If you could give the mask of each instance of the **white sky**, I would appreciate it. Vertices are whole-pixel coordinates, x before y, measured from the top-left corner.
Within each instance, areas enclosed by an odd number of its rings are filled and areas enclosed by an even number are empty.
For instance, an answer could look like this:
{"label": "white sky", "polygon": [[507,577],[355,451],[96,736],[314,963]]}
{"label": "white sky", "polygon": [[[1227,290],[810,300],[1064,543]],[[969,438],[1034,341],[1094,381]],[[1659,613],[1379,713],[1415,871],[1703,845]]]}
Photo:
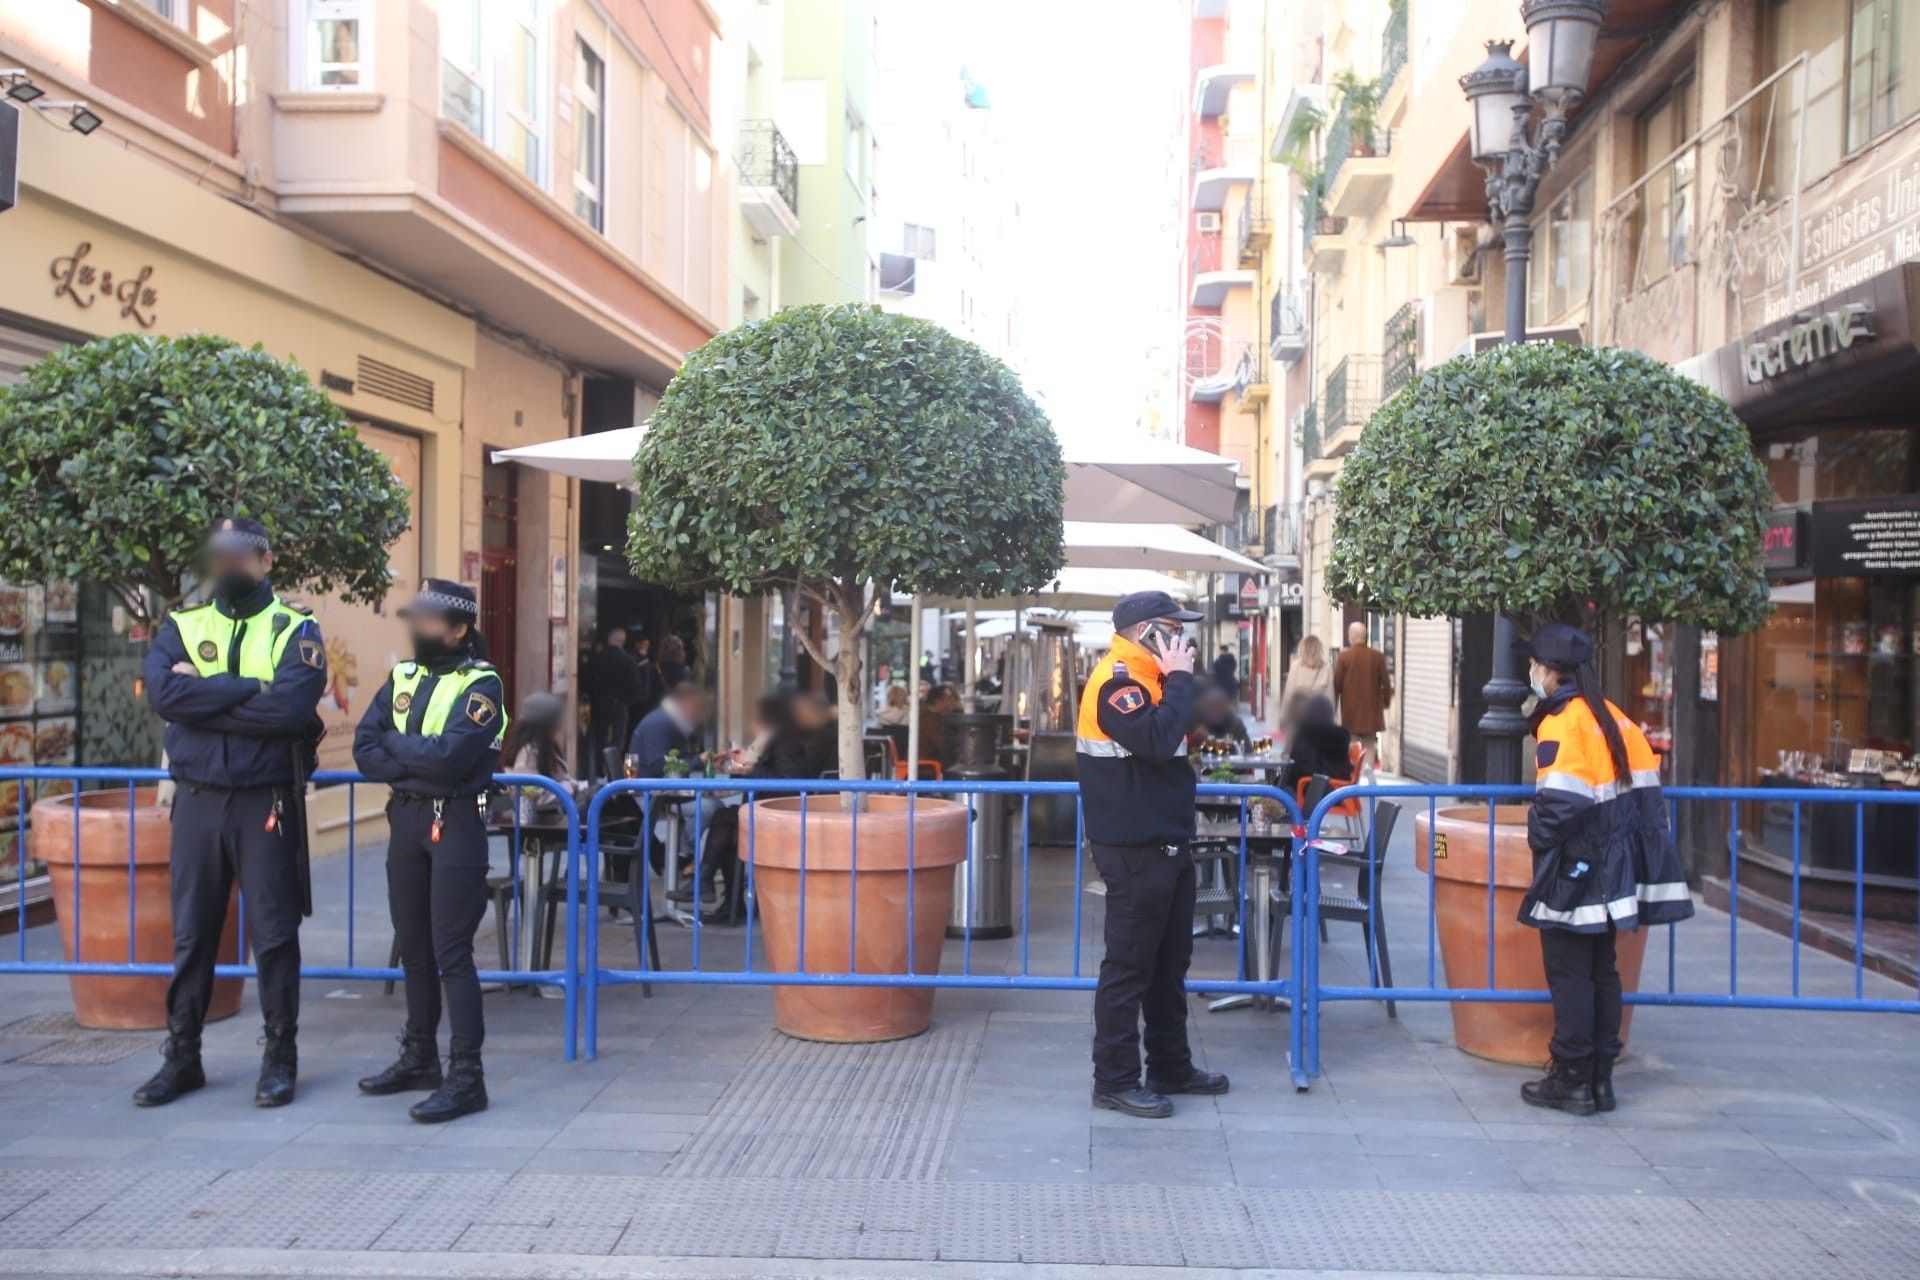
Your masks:
{"label": "white sky", "polygon": [[1186,0],[881,0],[886,4],[940,4],[954,23],[962,64],[988,91],[1021,209],[1022,260],[1008,267],[1019,274],[1019,362],[1030,386],[1062,431],[1132,430],[1152,377],[1171,378],[1179,350],[1182,237],[1177,222],[1187,179],[1184,138],[1188,35]]}

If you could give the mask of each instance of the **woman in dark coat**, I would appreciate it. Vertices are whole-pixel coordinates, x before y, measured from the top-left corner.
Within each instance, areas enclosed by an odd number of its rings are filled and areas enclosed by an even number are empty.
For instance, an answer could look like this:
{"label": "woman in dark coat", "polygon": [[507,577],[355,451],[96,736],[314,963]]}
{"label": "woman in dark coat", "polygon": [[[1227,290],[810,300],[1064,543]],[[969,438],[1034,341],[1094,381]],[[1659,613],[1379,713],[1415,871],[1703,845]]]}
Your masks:
{"label": "woman in dark coat", "polygon": [[1316,694],[1305,701],[1287,746],[1289,762],[1281,777],[1281,787],[1291,794],[1297,794],[1299,783],[1304,779],[1322,774],[1337,783],[1352,780],[1351,748],[1352,738],[1337,720],[1332,700]]}
{"label": "woman in dark coat", "polygon": [[1583,1115],[1615,1109],[1612,1066],[1621,1049],[1622,985],[1615,958],[1616,931],[1688,919],[1695,911],[1668,829],[1657,758],[1638,726],[1600,694],[1590,638],[1571,626],[1550,622],[1516,645],[1530,660],[1530,682],[1538,700],[1531,720],[1536,746],[1536,796],[1529,812],[1529,840],[1535,859],[1535,877],[1520,907],[1519,922],[1538,929],[1554,1012],[1551,1065],[1545,1078],[1521,1086],[1527,1104]]}

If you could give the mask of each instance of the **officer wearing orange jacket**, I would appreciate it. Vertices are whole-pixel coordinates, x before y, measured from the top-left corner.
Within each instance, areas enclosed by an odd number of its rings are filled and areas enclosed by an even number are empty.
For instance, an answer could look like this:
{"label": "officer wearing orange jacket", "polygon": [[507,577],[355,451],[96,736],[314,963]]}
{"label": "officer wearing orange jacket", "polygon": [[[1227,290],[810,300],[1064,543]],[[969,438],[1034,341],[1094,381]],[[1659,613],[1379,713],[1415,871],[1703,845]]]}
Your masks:
{"label": "officer wearing orange jacket", "polygon": [[[1084,688],[1079,709],[1076,762],[1090,852],[1106,887],[1103,956],[1095,998],[1093,1105],[1148,1119],[1172,1115],[1168,1094],[1225,1094],[1227,1077],[1195,1068],[1188,1043],[1184,980],[1191,957],[1196,875],[1189,848],[1195,829],[1195,775],[1186,753],[1194,697],[1193,652],[1181,629],[1203,615],[1182,609],[1164,592],[1138,592],[1123,598],[1113,611],[1113,643]],[[1140,1025],[1144,1014],[1146,1080],[1142,1084]]]}
{"label": "officer wearing orange jacket", "polygon": [[1551,1067],[1545,1078],[1521,1086],[1527,1104],[1586,1115],[1615,1109],[1612,1066],[1621,1049],[1622,985],[1615,958],[1616,932],[1688,919],[1695,911],[1670,835],[1656,757],[1640,728],[1600,694],[1591,638],[1568,624],[1546,623],[1514,647],[1530,660],[1530,679],[1537,701],[1531,724],[1536,746],[1536,796],[1529,812],[1529,841],[1535,856],[1535,877],[1520,907],[1519,922],[1538,928],[1554,1014]]}

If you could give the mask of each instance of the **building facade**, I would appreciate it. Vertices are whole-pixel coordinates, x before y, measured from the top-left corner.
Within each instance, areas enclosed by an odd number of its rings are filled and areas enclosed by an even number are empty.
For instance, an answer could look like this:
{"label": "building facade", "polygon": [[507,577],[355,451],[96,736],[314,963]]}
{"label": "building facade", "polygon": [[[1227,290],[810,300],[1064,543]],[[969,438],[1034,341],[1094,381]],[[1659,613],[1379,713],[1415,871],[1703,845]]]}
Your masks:
{"label": "building facade", "polygon": [[[447,575],[479,588],[484,626],[515,701],[537,688],[572,694],[578,653],[622,598],[600,586],[624,583],[624,495],[491,461],[492,450],[637,421],[685,355],[726,322],[727,229],[709,88],[719,18],[700,0],[605,6],[584,0],[209,0],[12,0],[0,5],[0,61],[45,94],[22,112],[21,203],[1,216],[0,361],[14,371],[54,345],[117,332],[216,332],[298,360],[388,458],[414,497],[414,527],[392,550],[396,581]],[[87,763],[124,763],[138,711],[117,675],[139,643],[104,610],[94,636],[82,630],[77,753]],[[404,643],[391,611],[314,601],[333,652],[330,752],[344,752],[348,725]],[[84,137],[54,101],[83,101],[101,124]],[[130,301],[101,296],[109,277],[132,290]]]}

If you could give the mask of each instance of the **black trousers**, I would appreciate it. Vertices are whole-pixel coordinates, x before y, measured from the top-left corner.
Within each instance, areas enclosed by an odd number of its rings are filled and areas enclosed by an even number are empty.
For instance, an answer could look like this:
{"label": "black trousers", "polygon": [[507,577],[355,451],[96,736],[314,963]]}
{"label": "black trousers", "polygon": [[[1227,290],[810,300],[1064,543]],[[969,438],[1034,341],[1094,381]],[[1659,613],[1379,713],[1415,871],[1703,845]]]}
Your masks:
{"label": "black trousers", "polygon": [[452,1053],[479,1053],[485,1036],[482,998],[474,957],[474,936],[488,905],[487,832],[473,797],[452,798],[439,802],[442,827],[439,842],[431,840],[436,801],[396,794],[387,807],[390,831],[387,865],[390,910],[404,975],[409,1035],[437,1039],[444,992]]}
{"label": "black trousers", "polygon": [[266,829],[280,788],[222,790],[181,783],[177,789],[171,817],[170,889],[175,943],[174,972],[167,993],[168,1021],[197,1031],[204,1022],[212,993],[216,963],[239,963],[242,957],[218,955],[231,889],[237,875],[244,900],[244,914],[257,972],[257,996],[265,1022],[292,1026],[298,1021],[301,905],[297,851],[284,826]]}
{"label": "black trousers", "polygon": [[1169,856],[1166,846],[1117,846],[1092,844],[1092,856],[1106,886],[1103,957],[1095,997],[1093,1054],[1095,1086],[1106,1091],[1132,1088],[1141,1082],[1141,1021],[1144,1016],[1145,1063],[1149,1078],[1182,1079],[1192,1071],[1184,982],[1191,958],[1196,875],[1190,853],[1182,846]]}
{"label": "black trousers", "polygon": [[726,805],[719,808],[703,825],[704,842],[700,852],[699,879],[703,881],[714,874],[718,875],[721,888],[720,911],[736,912],[742,903],[743,885],[740,852],[740,805]]}
{"label": "black trousers", "polygon": [[625,704],[616,703],[592,706],[593,744],[595,748],[584,775],[589,777],[620,776],[617,766],[609,775],[604,759],[605,748],[612,747],[617,758],[627,754],[629,730],[629,707]]}
{"label": "black trousers", "polygon": [[1581,933],[1551,928],[1540,930],[1543,957],[1554,1013],[1554,1030],[1549,1049],[1557,1061],[1576,1061],[1595,1056],[1610,1060],[1621,1053],[1622,985],[1616,962],[1616,933],[1611,923],[1604,933]]}

